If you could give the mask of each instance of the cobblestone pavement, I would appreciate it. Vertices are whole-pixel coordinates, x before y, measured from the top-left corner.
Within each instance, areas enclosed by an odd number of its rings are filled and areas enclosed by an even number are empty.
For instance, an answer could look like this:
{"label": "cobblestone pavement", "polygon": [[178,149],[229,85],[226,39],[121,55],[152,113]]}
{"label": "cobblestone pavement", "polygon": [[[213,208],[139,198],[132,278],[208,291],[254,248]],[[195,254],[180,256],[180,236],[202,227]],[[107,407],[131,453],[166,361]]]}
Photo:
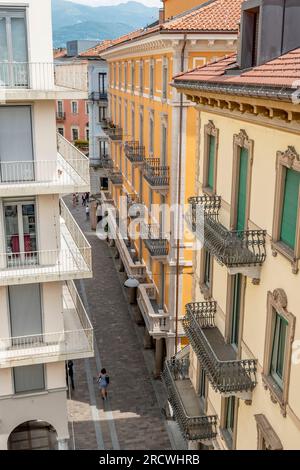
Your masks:
{"label": "cobblestone pavement", "polygon": [[[70,435],[74,437],[70,444],[70,448],[83,449],[162,450],[171,448],[167,425],[161,410],[165,403],[158,403],[157,397],[163,397],[163,388],[160,381],[154,381],[149,370],[149,362],[153,351],[144,351],[141,342],[142,327],[135,324],[122,287],[122,275],[116,270],[113,249],[109,248],[106,242],[100,241],[95,233],[91,231],[89,222],[85,220],[85,209],[80,205],[74,208],[69,205],[70,210],[87,237],[92,247],[94,279],[81,280],[77,285],[94,327],[95,341],[95,358],[74,361],[75,390],[71,392],[71,397],[68,401],[68,408],[70,427]],[[110,375],[109,399],[106,403],[101,400],[95,379],[100,367],[105,367]]]}

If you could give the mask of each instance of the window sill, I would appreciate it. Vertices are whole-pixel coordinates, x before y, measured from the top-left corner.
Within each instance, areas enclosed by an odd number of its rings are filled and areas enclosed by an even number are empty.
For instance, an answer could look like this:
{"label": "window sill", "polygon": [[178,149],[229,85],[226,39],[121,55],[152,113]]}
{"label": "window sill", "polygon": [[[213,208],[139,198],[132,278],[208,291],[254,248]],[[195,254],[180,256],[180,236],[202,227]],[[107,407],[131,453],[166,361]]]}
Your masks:
{"label": "window sill", "polygon": [[262,374],[262,380],[264,388],[264,389],[269,391],[271,400],[274,404],[278,403],[281,409],[281,412],[284,417],[286,416],[286,409],[287,403],[284,399],[283,396],[283,392],[275,381],[270,375],[266,376],[267,375]]}
{"label": "window sill", "polygon": [[292,268],[292,273],[297,274],[299,270],[299,265],[298,267],[299,260],[296,256],[294,251],[282,242],[278,241],[271,243],[271,247],[273,256],[276,257],[278,253],[279,253],[285,257],[291,262]]}

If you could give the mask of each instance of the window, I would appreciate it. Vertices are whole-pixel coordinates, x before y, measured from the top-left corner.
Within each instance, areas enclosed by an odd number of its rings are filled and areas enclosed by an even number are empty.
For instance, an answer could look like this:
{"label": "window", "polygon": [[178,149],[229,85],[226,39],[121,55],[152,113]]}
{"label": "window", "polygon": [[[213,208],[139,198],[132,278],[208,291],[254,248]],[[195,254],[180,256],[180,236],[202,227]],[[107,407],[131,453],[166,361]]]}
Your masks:
{"label": "window", "polygon": [[73,114],[78,114],[78,102],[76,101],[72,101],[71,105],[72,113]]}
{"label": "window", "polygon": [[72,140],[75,141],[79,139],[79,132],[78,128],[72,128]]}
{"label": "window", "polygon": [[164,59],[163,65],[162,78],[162,97],[165,101],[167,99],[168,75],[168,68],[167,59]]}
{"label": "window", "polygon": [[144,121],[143,112],[143,108],[140,109],[139,122],[139,142],[142,147],[144,140],[143,134],[144,136]]}
{"label": "window", "polygon": [[200,290],[203,295],[205,300],[211,299],[212,295],[212,286],[213,264],[213,259],[211,253],[204,248],[203,247],[201,251],[200,266]]}
{"label": "window", "polygon": [[126,61],[124,64],[124,91],[127,91],[128,81],[128,65]]}
{"label": "window", "polygon": [[86,102],[86,114],[89,115],[89,104],[90,103]]}
{"label": "window", "polygon": [[219,132],[214,125],[213,121],[209,121],[204,127],[204,153],[203,184],[203,193],[216,194],[217,164],[217,160],[218,138]]}
{"label": "window", "polygon": [[199,384],[198,393],[200,400],[202,410],[204,413],[206,408],[207,388],[208,384],[205,371],[203,368],[200,368],[199,375]]}
{"label": "window", "polygon": [[108,154],[108,145],[107,141],[103,140],[100,140],[99,142],[100,158],[107,158]]}
{"label": "window", "polygon": [[121,67],[121,63],[119,63],[118,66],[118,88],[121,89],[122,81]]}
{"label": "window", "polygon": [[260,450],[283,450],[283,447],[281,441],[268,420],[263,414],[255,414],[254,417],[256,421],[257,429],[257,437],[258,435],[257,444],[258,442],[257,449]]}
{"label": "window", "polygon": [[100,122],[106,119],[106,107],[101,107],[100,105],[99,110],[99,122]]}
{"label": "window", "polygon": [[300,202],[300,175],[299,156],[294,147],[290,147],[284,152],[278,151],[276,163],[276,176],[275,197],[274,212],[272,246],[273,254],[279,252],[286,256],[291,262],[294,274],[298,272],[298,263],[300,256],[300,216],[299,212]]}
{"label": "window", "polygon": [[9,87],[27,87],[29,83],[28,56],[26,21],[26,15],[25,10],[19,9],[8,9],[1,8],[0,19],[0,82]]}
{"label": "window", "polygon": [[124,135],[127,136],[128,134],[128,118],[127,114],[128,112],[128,108],[127,101],[125,101],[124,108]]}
{"label": "window", "polygon": [[119,116],[117,117],[119,117],[118,122],[119,126],[122,127],[122,103],[120,99],[119,102],[119,108],[118,112]]}
{"label": "window", "polygon": [[211,283],[211,254],[209,251],[205,250],[204,255],[204,283],[209,290]]}
{"label": "window", "polygon": [[4,203],[4,211],[5,233],[7,257],[7,262],[9,266],[15,266],[35,264],[38,260],[36,229],[36,217],[35,202],[31,200],[25,201],[13,202],[8,201]]}
{"label": "window", "polygon": [[242,20],[242,41],[241,46],[242,50],[241,57],[241,66],[243,69],[253,67],[258,65],[259,26],[260,16],[260,7],[248,9],[243,11]]}
{"label": "window", "polygon": [[114,84],[114,88],[116,88],[116,81],[117,83],[116,74],[117,74],[116,69],[116,64],[114,64],[113,68],[114,66],[114,82],[113,80]]}
{"label": "window", "polygon": [[23,337],[24,342],[32,337],[31,340],[41,344],[44,340],[43,335],[41,297],[40,284],[24,284],[22,285],[13,285],[8,287],[9,308],[10,316],[10,324],[12,343],[20,346]]}
{"label": "window", "polygon": [[13,368],[14,383],[14,387],[15,393],[28,393],[40,391],[45,389],[44,370],[44,364],[38,364],[36,365],[25,366],[17,367]]}
{"label": "window", "polygon": [[132,62],[131,67],[131,92],[134,93],[135,89],[135,69],[134,62]]}
{"label": "window", "polygon": [[99,93],[102,94],[106,93],[106,86],[107,74],[104,72],[102,72],[98,74],[98,81]]}
{"label": "window", "polygon": [[150,61],[149,76],[149,94],[152,99],[154,95],[154,60],[152,60]]}
{"label": "window", "polygon": [[227,444],[228,448],[231,449],[233,448],[233,439],[235,423],[235,417],[236,399],[233,395],[228,398],[224,398],[224,422],[222,432]]}
{"label": "window", "polygon": [[266,335],[264,356],[263,371],[262,376],[264,385],[270,392],[273,401],[278,402],[281,408],[283,414],[285,417],[288,398],[289,381],[292,350],[292,344],[294,339],[295,325],[295,317],[287,309],[287,298],[283,289],[276,289],[272,292],[268,292],[267,307],[267,314]]}
{"label": "window", "polygon": [[35,177],[34,172],[34,163],[32,131],[32,127],[31,106],[0,106],[0,147],[1,169],[1,182],[28,181],[33,181]]}
{"label": "window", "polygon": [[62,135],[63,137],[64,135],[64,128],[60,128],[62,127],[58,128],[58,133]]}
{"label": "window", "polygon": [[134,142],[135,138],[135,113],[134,108],[132,108],[131,113],[131,122],[132,130],[131,128],[132,132],[132,139]]}
{"label": "window", "polygon": [[250,204],[250,193],[251,171],[253,159],[253,151],[254,141],[249,139],[245,131],[241,130],[239,134],[234,135],[233,148],[233,161],[232,184],[231,209],[230,220],[230,226],[232,230],[238,230],[243,231],[247,229],[249,216]]}
{"label": "window", "polygon": [[231,284],[231,305],[230,324],[231,322],[230,329],[230,342],[236,350],[238,348],[239,340],[239,334],[241,319],[242,290],[242,285],[243,279],[241,274],[237,274],[232,276],[230,280]]}
{"label": "window", "polygon": [[154,149],[154,120],[153,116],[150,116],[149,134],[149,153],[153,155]]}
{"label": "window", "polygon": [[86,128],[85,132],[86,136],[86,139],[88,142],[89,138],[89,129]]}
{"label": "window", "polygon": [[142,60],[140,60],[139,69],[139,90],[141,95],[143,92],[144,82],[143,84],[144,78],[144,69],[143,71],[144,64]]}
{"label": "window", "polygon": [[167,128],[165,124],[164,125],[163,123],[161,132],[162,132],[161,151],[161,164],[162,166],[166,166],[167,162]]}
{"label": "window", "polygon": [[64,108],[63,107],[63,101],[57,101],[57,110],[59,115],[61,116],[63,113]]}

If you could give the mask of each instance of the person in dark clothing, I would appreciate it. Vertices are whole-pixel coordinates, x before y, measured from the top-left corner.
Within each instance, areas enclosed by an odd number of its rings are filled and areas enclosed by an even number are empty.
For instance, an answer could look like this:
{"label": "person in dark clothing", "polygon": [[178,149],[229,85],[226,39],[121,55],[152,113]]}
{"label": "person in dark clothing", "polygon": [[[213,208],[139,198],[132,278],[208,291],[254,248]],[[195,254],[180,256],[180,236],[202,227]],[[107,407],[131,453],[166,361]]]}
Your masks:
{"label": "person in dark clothing", "polygon": [[68,374],[70,378],[72,390],[76,389],[75,388],[74,383],[74,376],[73,365],[73,361],[71,360],[69,360],[67,365],[68,367]]}

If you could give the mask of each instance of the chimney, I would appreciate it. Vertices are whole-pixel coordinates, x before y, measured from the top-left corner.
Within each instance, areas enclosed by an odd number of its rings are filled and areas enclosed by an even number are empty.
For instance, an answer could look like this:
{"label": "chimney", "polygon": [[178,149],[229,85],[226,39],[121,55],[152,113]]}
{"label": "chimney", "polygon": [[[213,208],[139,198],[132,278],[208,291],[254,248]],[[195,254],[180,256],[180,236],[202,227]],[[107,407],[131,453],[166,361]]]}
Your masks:
{"label": "chimney", "polygon": [[159,23],[160,25],[164,23],[165,21],[165,12],[164,7],[160,9],[159,10]]}

